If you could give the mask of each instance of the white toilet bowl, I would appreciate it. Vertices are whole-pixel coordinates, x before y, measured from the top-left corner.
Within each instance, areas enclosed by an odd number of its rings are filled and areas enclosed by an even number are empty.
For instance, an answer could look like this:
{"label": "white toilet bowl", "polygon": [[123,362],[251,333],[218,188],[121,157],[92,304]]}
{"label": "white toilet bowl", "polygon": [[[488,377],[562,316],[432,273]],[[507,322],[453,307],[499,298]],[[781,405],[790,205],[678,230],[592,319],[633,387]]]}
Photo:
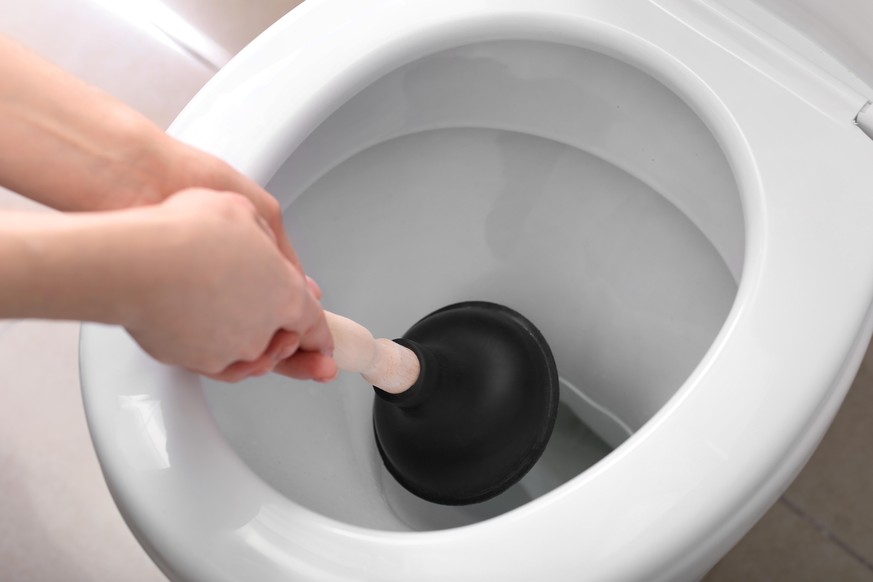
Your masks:
{"label": "white toilet bowl", "polygon": [[564,407],[545,457],[518,486],[481,507],[445,508],[414,499],[399,488],[381,466],[371,432],[372,390],[350,375],[326,386],[270,376],[230,387],[155,363],[119,328],[85,324],[82,333],[82,382],[89,425],[111,491],[133,532],[164,571],[177,580],[695,580],[704,574],[778,498],[811,454],[843,399],[873,330],[873,142],[854,121],[871,95],[824,60],[805,60],[805,46],[789,47],[716,2],[512,0],[309,0],[254,41],[207,85],[172,126],[171,133],[227,160],[262,183],[284,204],[287,226],[309,272],[323,285],[327,308],[361,321],[378,335],[394,337],[431,310],[457,301],[479,299],[503,303],[527,315],[550,341],[561,377]]}

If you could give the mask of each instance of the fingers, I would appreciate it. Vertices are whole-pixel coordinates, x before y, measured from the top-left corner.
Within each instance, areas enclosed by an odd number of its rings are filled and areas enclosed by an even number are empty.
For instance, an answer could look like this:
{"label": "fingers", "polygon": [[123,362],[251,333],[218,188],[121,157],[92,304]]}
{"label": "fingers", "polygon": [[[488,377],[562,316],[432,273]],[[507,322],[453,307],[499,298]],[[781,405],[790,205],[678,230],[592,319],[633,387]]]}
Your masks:
{"label": "fingers", "polygon": [[277,345],[275,352],[273,352],[275,364],[290,357],[297,351],[300,345],[300,339],[298,334],[287,330],[278,330],[273,338]]}
{"label": "fingers", "polygon": [[215,380],[231,383],[235,383],[251,377],[263,375],[270,371],[264,372],[260,371],[266,364],[261,361],[267,359],[263,355],[260,359],[253,362],[240,361],[230,365],[222,371],[216,374],[202,374],[208,377]]}
{"label": "fingers", "polygon": [[281,253],[302,273],[304,272],[302,265],[287,233],[284,228],[281,213],[279,213],[275,216],[266,218],[268,224],[275,235],[277,245]]}
{"label": "fingers", "polygon": [[292,266],[288,264],[288,273],[294,289],[292,294],[286,303],[281,326],[285,329],[297,331],[300,335],[300,349],[313,352],[319,352],[331,357],[334,349],[333,338],[328,327],[324,311],[319,301],[321,290],[315,281],[301,273]]}
{"label": "fingers", "polygon": [[322,382],[328,382],[335,379],[339,371],[336,364],[332,358],[318,352],[298,351],[291,357],[278,363],[274,369],[275,373],[297,379],[312,379]]}
{"label": "fingers", "polygon": [[329,328],[323,311],[319,304],[314,325],[310,326],[306,332],[301,337],[300,348],[306,351],[319,352],[329,357],[332,357],[334,350],[333,338]]}
{"label": "fingers", "polygon": [[[213,367],[206,376],[219,380],[232,382],[267,373],[280,363],[286,374],[296,378],[309,378],[325,381],[333,378],[337,372],[336,365],[332,362],[333,340],[320,302],[322,291],[318,284],[304,273],[296,253],[282,225],[281,208],[276,200],[262,190],[258,190],[259,195],[192,188],[169,197],[165,203],[181,206],[184,211],[201,214],[203,204],[209,204],[221,216],[234,221],[248,216],[283,257],[273,254],[276,262],[284,263],[287,275],[283,274],[264,283],[263,303],[255,304],[267,318],[254,326],[274,324],[277,329],[266,348],[259,353],[263,343],[255,350],[249,345],[244,355],[217,373]],[[274,262],[268,271],[278,275],[282,267]],[[251,329],[265,343],[263,326],[260,330]],[[270,292],[268,284],[276,284]],[[300,349],[300,357],[292,357]]]}
{"label": "fingers", "polygon": [[237,193],[250,200],[269,227],[275,238],[277,246],[282,254],[302,273],[303,269],[298,256],[284,228],[281,204],[258,183],[238,171],[226,162],[200,150],[173,140],[180,149],[177,153],[177,159],[185,161],[176,166],[185,171],[180,174],[172,176],[168,183],[170,187],[165,196],[189,187],[201,187],[220,192],[228,191]]}
{"label": "fingers", "polygon": [[296,379],[329,382],[336,378],[339,371],[332,357],[333,341],[323,313],[319,305],[314,324],[302,335],[283,329],[276,332],[267,349],[262,355],[251,361],[239,361],[235,362],[217,374],[205,374],[210,378],[227,382],[238,382],[250,377],[263,375],[271,371]]}
{"label": "fingers", "polygon": [[302,273],[304,272],[298,256],[284,227],[281,206],[275,198],[253,181],[240,177],[240,183],[239,192],[250,200],[256,208],[259,214],[263,217],[274,236],[275,241],[281,253]]}
{"label": "fingers", "polygon": [[255,214],[255,218],[258,225],[265,234],[269,237],[272,242],[278,246],[278,242],[275,234],[265,219],[259,214]]}
{"label": "fingers", "polygon": [[321,353],[297,350],[291,356],[277,361],[275,356],[266,353],[256,360],[251,362],[240,361],[230,365],[224,370],[216,374],[203,374],[210,378],[221,381],[235,383],[251,377],[261,376],[272,371],[291,378],[303,380],[314,380],[320,382],[330,382],[337,378],[339,370],[333,359]]}
{"label": "fingers", "polygon": [[296,333],[285,330],[279,330],[274,335],[267,349],[256,359],[249,361],[238,361],[233,363],[220,372],[213,374],[203,374],[213,379],[228,382],[238,382],[247,378],[264,375],[272,371],[278,363],[290,357],[299,349],[299,337]]}

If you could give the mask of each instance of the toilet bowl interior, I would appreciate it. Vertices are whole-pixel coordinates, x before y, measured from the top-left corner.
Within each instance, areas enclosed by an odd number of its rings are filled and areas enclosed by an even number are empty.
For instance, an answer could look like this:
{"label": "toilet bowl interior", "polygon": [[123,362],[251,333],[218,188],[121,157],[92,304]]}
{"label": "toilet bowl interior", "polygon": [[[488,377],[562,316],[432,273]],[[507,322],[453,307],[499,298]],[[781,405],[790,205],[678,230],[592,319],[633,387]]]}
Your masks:
{"label": "toilet bowl interior", "polygon": [[286,225],[309,273],[323,286],[325,307],[358,320],[379,336],[397,337],[422,316],[446,304],[469,300],[494,301],[523,313],[542,331],[553,351],[562,381],[562,406],[552,443],[540,462],[520,484],[484,505],[449,509],[410,498],[383,469],[372,435],[372,391],[358,377],[346,376],[327,386],[270,376],[233,386],[208,382],[205,395],[221,429],[235,450],[259,476],[297,503],[343,522],[381,529],[430,530],[479,521],[523,504],[583,472],[643,425],[673,396],[712,344],[733,303],[743,266],[744,230],[741,200],[730,167],[715,138],[691,106],[649,74],[604,54],[566,45],[508,40],[467,45],[420,58],[380,78],[341,105],[289,157],[267,186],[284,203]]}

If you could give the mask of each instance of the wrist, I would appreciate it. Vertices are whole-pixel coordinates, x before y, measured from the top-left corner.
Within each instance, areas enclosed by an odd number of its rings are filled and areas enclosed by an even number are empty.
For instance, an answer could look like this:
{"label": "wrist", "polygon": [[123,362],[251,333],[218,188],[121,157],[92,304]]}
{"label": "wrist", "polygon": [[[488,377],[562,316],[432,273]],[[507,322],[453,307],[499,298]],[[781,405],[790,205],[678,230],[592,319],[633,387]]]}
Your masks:
{"label": "wrist", "polygon": [[135,316],[140,265],[147,251],[145,244],[148,237],[138,225],[142,224],[141,210],[98,213],[64,214],[8,213],[0,214],[0,278],[5,282],[0,288],[0,318],[33,318],[81,320],[124,325]]}
{"label": "wrist", "polygon": [[0,183],[24,195],[57,209],[78,211],[116,208],[153,201],[157,190],[153,184],[160,179],[164,133],[144,116],[110,95],[86,84],[13,42],[0,38],[0,147]]}
{"label": "wrist", "polygon": [[171,193],[166,191],[166,177],[170,170],[177,142],[146,118],[125,106],[115,108],[106,124],[109,134],[104,143],[102,171],[97,177],[94,194],[73,210],[97,211],[116,210],[159,203]]}

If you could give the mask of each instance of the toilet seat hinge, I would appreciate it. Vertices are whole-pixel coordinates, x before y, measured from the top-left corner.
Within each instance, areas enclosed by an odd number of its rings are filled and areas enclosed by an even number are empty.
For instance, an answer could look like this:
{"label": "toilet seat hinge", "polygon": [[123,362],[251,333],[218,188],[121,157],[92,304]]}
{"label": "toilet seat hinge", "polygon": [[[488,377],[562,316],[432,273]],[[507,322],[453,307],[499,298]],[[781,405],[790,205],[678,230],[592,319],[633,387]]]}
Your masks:
{"label": "toilet seat hinge", "polygon": [[854,119],[855,124],[869,137],[873,140],[873,101],[868,101],[861,109]]}

